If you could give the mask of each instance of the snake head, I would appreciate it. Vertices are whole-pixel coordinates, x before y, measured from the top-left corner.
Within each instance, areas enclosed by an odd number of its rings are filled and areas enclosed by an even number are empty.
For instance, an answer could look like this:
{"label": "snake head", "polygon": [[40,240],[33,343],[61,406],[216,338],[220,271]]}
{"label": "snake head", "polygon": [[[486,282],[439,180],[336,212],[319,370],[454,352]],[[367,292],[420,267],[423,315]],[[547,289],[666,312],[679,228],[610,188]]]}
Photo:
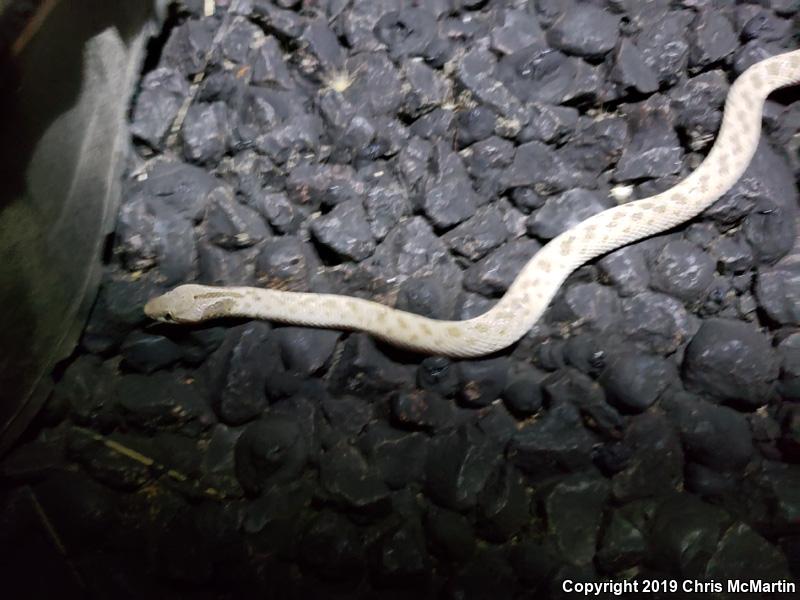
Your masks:
{"label": "snake head", "polygon": [[234,299],[219,291],[213,292],[210,287],[192,284],[188,284],[179,286],[164,294],[151,299],[145,304],[144,311],[147,316],[155,320],[167,323],[192,323],[226,315],[234,303]]}

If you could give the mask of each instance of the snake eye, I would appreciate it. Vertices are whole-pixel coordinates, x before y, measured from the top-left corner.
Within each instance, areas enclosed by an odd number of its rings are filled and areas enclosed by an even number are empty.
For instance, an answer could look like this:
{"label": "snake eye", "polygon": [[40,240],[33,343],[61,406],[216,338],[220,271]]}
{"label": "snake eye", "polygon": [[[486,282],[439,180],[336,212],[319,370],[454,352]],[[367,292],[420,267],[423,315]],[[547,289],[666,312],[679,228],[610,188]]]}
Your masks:
{"label": "snake eye", "polygon": [[174,318],[171,312],[167,312],[163,314],[163,319],[168,322],[174,322]]}

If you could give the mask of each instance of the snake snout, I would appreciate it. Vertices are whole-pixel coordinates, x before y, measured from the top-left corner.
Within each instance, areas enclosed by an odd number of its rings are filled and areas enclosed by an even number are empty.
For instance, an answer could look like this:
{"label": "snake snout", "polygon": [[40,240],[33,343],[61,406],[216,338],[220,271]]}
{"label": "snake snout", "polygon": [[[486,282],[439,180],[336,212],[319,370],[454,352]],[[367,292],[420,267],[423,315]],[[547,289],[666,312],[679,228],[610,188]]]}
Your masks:
{"label": "snake snout", "polygon": [[149,318],[164,322],[172,323],[177,322],[174,316],[168,306],[164,296],[159,296],[149,300],[144,307],[144,312]]}

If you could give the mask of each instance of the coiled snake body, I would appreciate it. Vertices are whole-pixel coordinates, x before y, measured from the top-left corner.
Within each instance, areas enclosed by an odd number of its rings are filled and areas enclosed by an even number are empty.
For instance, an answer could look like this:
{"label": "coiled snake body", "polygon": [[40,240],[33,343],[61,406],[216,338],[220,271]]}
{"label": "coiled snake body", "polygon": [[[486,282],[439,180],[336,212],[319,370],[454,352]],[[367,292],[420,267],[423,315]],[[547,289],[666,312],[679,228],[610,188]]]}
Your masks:
{"label": "coiled snake body", "polygon": [[645,237],[667,230],[692,218],[708,207],[735,184],[753,157],[760,137],[761,115],[767,95],[774,90],[800,81],[800,49],[769,58],[750,67],[731,86],[724,108],[724,115],[716,141],[706,158],[694,172],[669,190],[650,197],[611,208],[589,218],[554,238],[531,258],[496,305],[479,317],[458,321],[438,320],[391,308],[376,302],[341,295],[294,292],[248,287],[217,287],[189,284],[180,286],[149,301],[144,308],[147,316],[164,322],[188,323],[229,316],[253,318],[302,325],[363,331],[397,346],[424,353],[460,357],[476,357],[500,350],[519,340],[541,316],[567,276],[586,261]]}

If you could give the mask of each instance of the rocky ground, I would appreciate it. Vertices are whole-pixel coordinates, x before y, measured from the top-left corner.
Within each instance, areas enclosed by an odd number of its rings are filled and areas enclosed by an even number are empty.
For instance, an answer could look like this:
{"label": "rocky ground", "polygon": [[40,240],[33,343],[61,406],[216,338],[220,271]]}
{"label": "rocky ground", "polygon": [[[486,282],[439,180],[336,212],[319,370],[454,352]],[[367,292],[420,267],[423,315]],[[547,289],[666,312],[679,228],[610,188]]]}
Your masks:
{"label": "rocky ground", "polygon": [[434,317],[470,318],[493,304],[536,250],[566,228],[614,204],[667,189],[696,167],[715,139],[730,82],[751,63],[800,45],[799,2],[624,1],[324,0],[229,0],[205,17],[201,0],[175,8],[162,37],[154,40],[131,111],[132,144],[118,226],[108,245],[106,278],[77,352],[56,374],[57,387],[33,430],[0,465],[0,574],[36,593],[95,598],[518,598],[559,596],[563,581],[800,579],[800,264],[797,211],[799,90],[776,92],[765,108],[764,135],[753,163],[734,189],[690,224],[611,253],[572,274],[538,325],[516,346],[486,359],[457,361],[400,352],[362,335],[234,320],[191,327],[153,324],[141,313],[145,300],[181,282],[261,286],[360,295]]}

